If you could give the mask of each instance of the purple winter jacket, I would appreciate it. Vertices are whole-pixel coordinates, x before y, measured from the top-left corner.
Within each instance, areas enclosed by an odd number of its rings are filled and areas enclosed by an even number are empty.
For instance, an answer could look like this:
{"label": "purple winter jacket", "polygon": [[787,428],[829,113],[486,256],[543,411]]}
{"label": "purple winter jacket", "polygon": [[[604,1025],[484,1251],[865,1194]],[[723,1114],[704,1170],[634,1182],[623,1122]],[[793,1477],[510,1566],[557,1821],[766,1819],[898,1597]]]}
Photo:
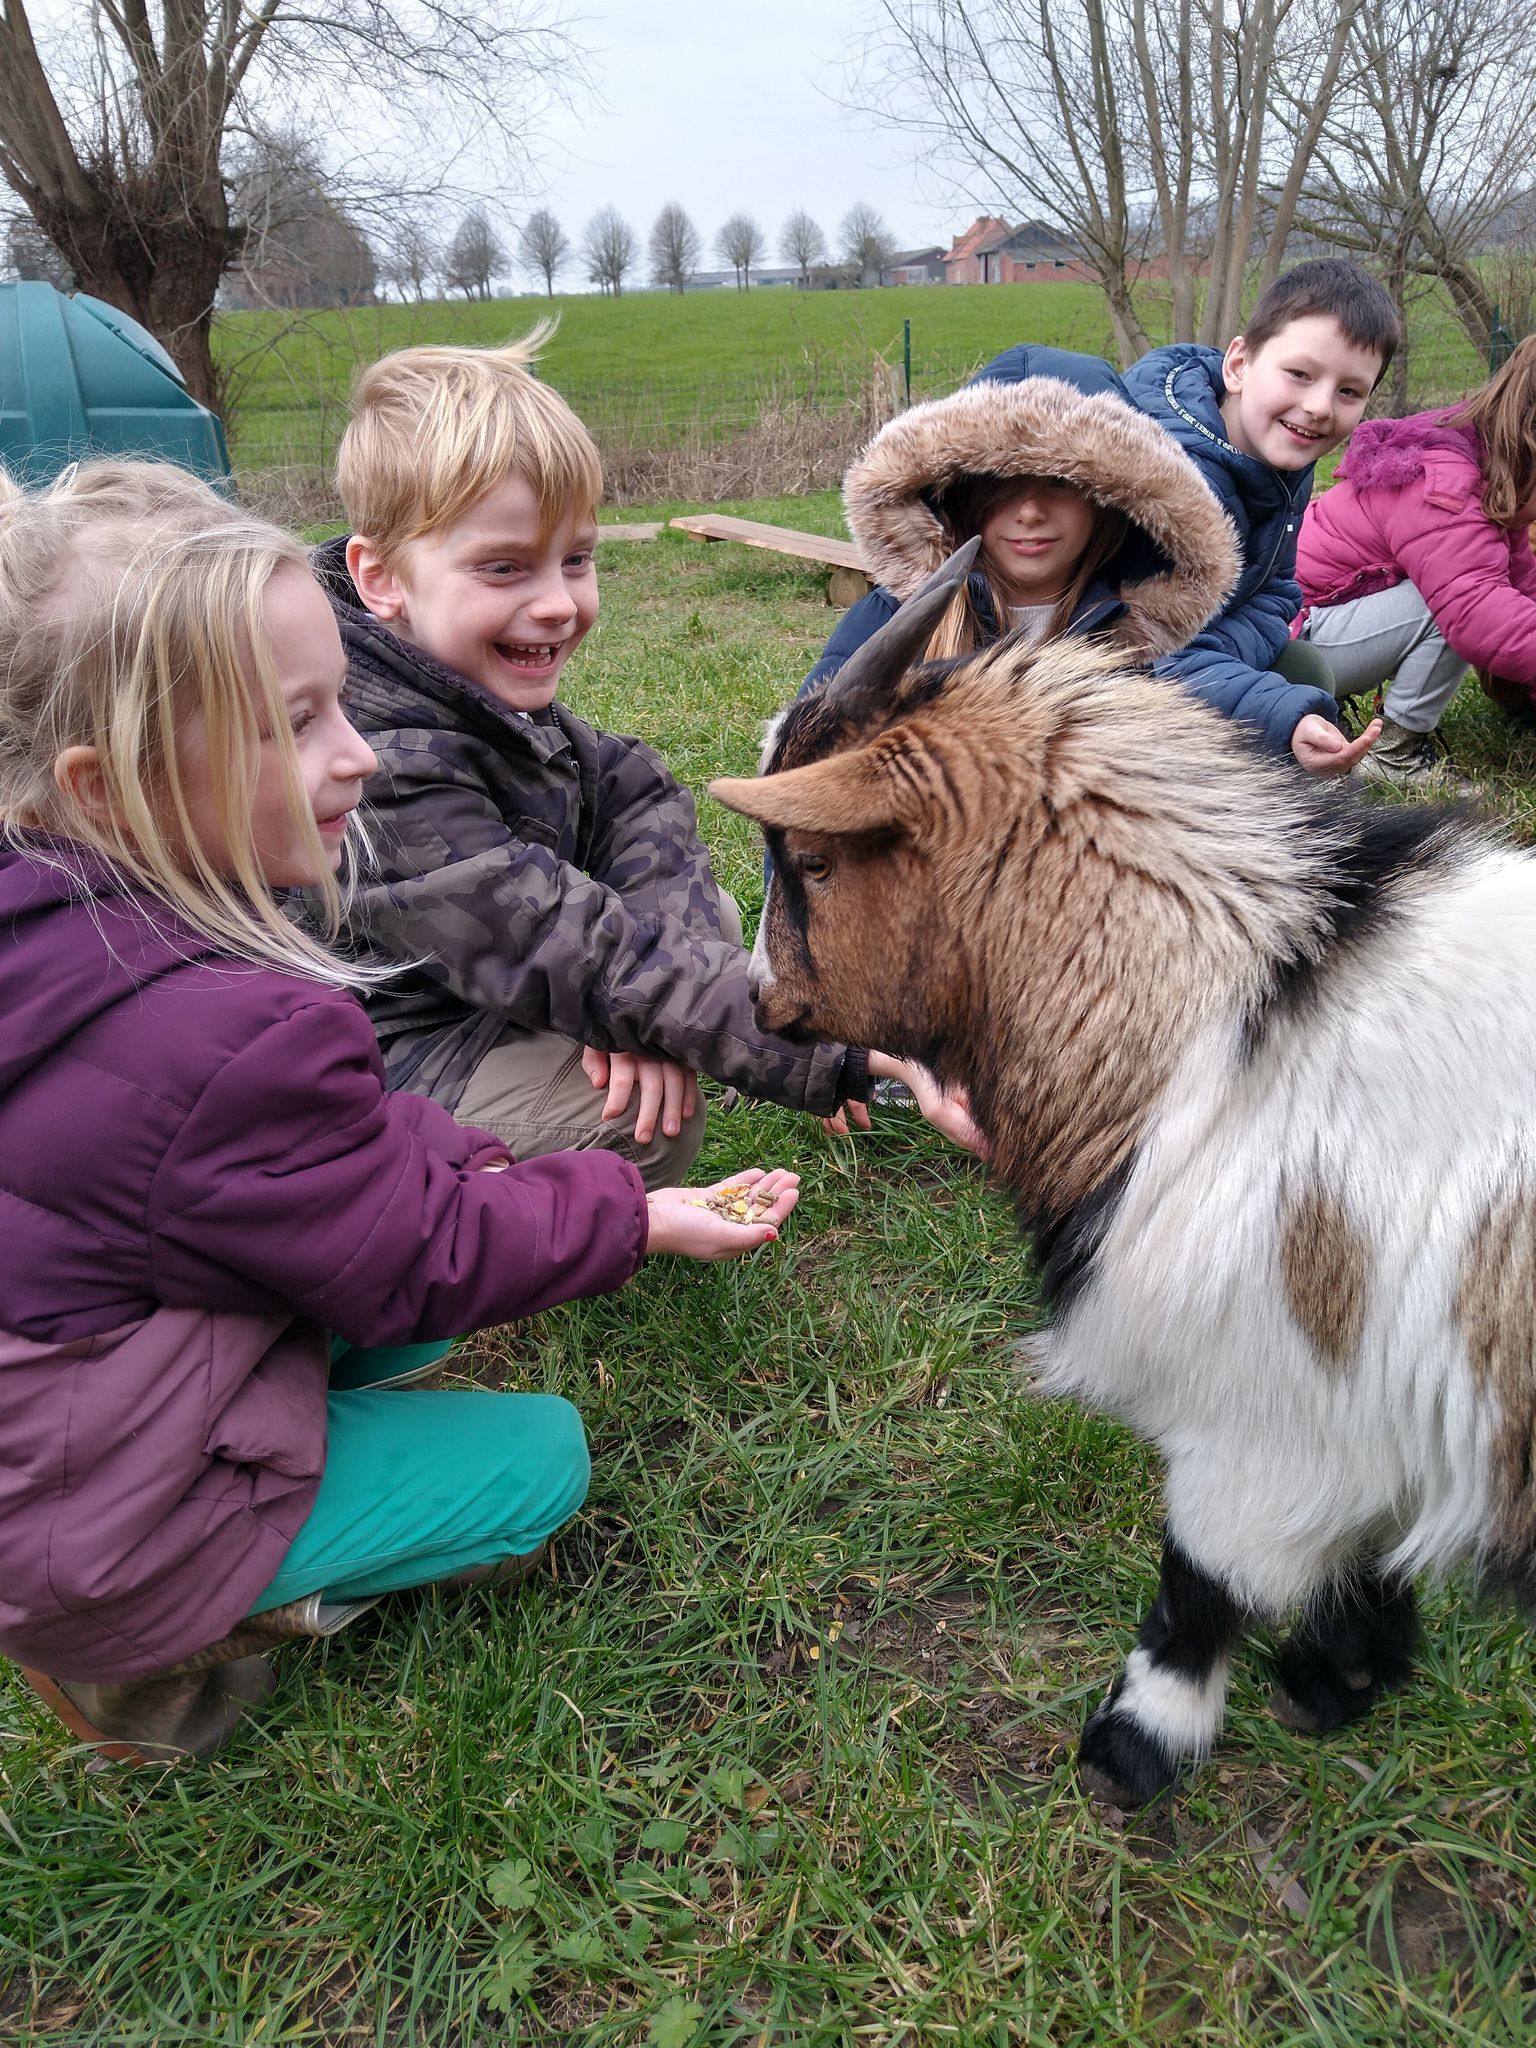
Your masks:
{"label": "purple winter jacket", "polygon": [[1368,421],[1355,430],[1334,486],[1310,503],[1302,526],[1296,563],[1307,609],[1338,605],[1412,580],[1449,645],[1469,663],[1526,685],[1536,695],[1536,564],[1527,530],[1497,526],[1483,513],[1480,453],[1474,429],[1449,423],[1445,413],[1432,412],[1401,419]]}
{"label": "purple winter jacket", "polygon": [[0,1652],[61,1677],[111,1682],[168,1666],[228,1632],[270,1583],[314,1500],[326,1450],[328,1332],[362,1345],[432,1339],[494,1325],[620,1285],[640,1267],[648,1238],[644,1189],[635,1168],[609,1152],[566,1153],[487,1173],[505,1149],[420,1096],[386,1094],[374,1031],[352,996],[269,969],[238,964],[124,887],[93,854],[55,842],[79,875],[73,883],[37,854],[0,848]]}

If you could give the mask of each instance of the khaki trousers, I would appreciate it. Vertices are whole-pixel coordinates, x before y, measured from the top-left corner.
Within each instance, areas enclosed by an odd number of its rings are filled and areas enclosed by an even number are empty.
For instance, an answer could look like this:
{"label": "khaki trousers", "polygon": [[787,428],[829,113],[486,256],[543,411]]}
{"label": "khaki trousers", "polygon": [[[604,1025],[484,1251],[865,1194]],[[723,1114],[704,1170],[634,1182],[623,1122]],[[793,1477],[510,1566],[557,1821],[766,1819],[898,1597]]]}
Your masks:
{"label": "khaki trousers", "polygon": [[[581,1066],[581,1046],[554,1032],[531,1033],[510,1027],[473,1072],[453,1112],[460,1123],[492,1131],[518,1159],[559,1151],[601,1148],[618,1151],[638,1167],[648,1190],[682,1184],[697,1157],[704,1138],[706,1115],[701,1092],[694,1113],[675,1138],[665,1137],[658,1119],[652,1139],[641,1145],[634,1137],[638,1090],[621,1116],[606,1124],[600,1120],[607,1090],[592,1086]],[[722,890],[722,936],[739,944],[743,933],[735,900]]]}

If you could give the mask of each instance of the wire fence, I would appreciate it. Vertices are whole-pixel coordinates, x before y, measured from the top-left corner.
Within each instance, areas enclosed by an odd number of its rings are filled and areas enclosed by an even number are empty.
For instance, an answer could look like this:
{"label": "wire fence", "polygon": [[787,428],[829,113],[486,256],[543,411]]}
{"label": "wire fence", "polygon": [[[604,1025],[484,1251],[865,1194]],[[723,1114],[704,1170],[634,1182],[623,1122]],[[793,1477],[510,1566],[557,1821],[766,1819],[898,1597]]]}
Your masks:
{"label": "wire fence", "polygon": [[[591,431],[602,456],[609,502],[624,505],[684,498],[704,502],[833,489],[864,443],[887,420],[910,403],[947,394],[967,382],[1009,339],[995,335],[984,346],[925,331],[916,318],[881,346],[858,343],[794,350],[769,368],[743,363],[726,372],[630,367],[616,372],[556,375],[552,379]],[[345,424],[352,369],[370,358],[365,335],[355,359],[329,330],[309,358],[303,348],[287,349],[282,382],[237,415],[233,448],[243,490],[279,517],[306,524],[340,517],[331,485],[336,445]],[[1457,401],[1486,377],[1489,368],[1460,327],[1444,321],[1410,343],[1395,374],[1385,381],[1372,410],[1410,412]],[[1107,324],[1096,310],[1065,306],[1048,339],[1052,345],[1098,355],[1109,352]]]}

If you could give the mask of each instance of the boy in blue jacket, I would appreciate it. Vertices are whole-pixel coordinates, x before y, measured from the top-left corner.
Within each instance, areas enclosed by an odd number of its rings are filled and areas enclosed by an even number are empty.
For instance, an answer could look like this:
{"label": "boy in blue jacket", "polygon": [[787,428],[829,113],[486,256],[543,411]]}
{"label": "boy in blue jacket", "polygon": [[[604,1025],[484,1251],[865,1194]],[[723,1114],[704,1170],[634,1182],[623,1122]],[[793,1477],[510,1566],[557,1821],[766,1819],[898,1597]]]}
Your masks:
{"label": "boy in blue jacket", "polygon": [[1179,343],[1147,353],[1125,375],[1134,403],[1161,423],[1198,467],[1235,526],[1244,564],[1238,583],[1222,611],[1180,651],[1157,661],[1156,670],[1182,681],[1221,713],[1256,725],[1275,748],[1287,748],[1307,772],[1324,777],[1347,773],[1379,735],[1379,721],[1352,743],[1339,728],[1337,703],[1323,680],[1307,680],[1315,655],[1289,636],[1302,599],[1295,573],[1297,540],[1317,460],[1348,438],[1402,338],[1398,314],[1382,286],[1354,264],[1328,259],[1303,263],[1278,278],[1261,296],[1244,331],[1222,353],[1211,347]]}

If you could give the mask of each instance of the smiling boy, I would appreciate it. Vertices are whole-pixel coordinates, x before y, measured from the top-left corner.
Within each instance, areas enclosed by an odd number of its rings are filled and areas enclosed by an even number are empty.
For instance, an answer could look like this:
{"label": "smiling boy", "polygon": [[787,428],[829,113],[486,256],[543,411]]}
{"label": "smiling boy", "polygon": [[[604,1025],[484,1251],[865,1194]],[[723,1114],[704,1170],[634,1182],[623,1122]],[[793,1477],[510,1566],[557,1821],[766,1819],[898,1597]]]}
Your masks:
{"label": "smiling boy", "polygon": [[1309,649],[1290,640],[1302,595],[1295,577],[1297,539],[1318,459],[1347,439],[1402,339],[1398,315],[1383,287],[1355,265],[1329,258],[1299,265],[1276,280],[1261,296],[1246,327],[1223,351],[1182,343],[1149,352],[1125,374],[1135,403],[1160,421],[1196,464],[1234,524],[1242,553],[1243,572],[1224,609],[1187,647],[1155,664],[1159,672],[1178,678],[1222,713],[1256,725],[1274,746],[1288,749],[1305,770],[1321,777],[1347,773],[1375,739],[1379,725],[1349,743],[1339,728],[1337,704]]}
{"label": "smiling boy", "polygon": [[375,861],[355,882],[355,922],[364,951],[401,969],[367,996],[391,1088],[423,1094],[501,1138],[515,1157],[600,1145],[625,1152],[652,1188],[680,1181],[703,1140],[699,1071],[755,1095],[826,1117],[868,1095],[868,1059],[859,1049],[792,1043],[756,1028],[736,905],[715,883],[689,795],[642,742],[596,731],[558,699],[568,664],[599,614],[594,551],[602,469],[589,435],[562,398],[530,373],[540,334],[502,350],[421,346],[385,358],[362,373],[338,456],[338,489],[354,530],[315,555],[348,652],[348,712],[379,758],[366,792]]}

